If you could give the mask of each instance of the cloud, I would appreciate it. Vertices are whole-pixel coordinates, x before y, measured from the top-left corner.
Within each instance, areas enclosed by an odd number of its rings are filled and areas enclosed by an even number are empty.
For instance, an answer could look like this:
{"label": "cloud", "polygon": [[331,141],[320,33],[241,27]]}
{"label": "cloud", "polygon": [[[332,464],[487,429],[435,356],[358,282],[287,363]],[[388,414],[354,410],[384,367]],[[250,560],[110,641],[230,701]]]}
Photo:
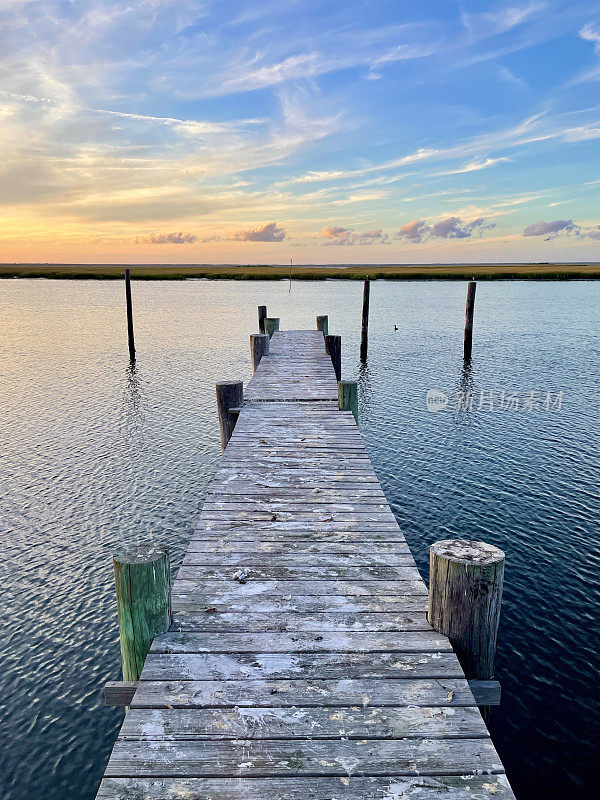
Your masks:
{"label": "cloud", "polygon": [[488,222],[485,218],[480,217],[468,222],[462,221],[460,217],[454,216],[439,221],[432,225],[421,219],[416,219],[403,225],[395,237],[413,243],[421,243],[429,238],[462,239],[470,238],[476,234],[481,235],[484,231],[495,227],[495,223]]}
{"label": "cloud", "polygon": [[523,237],[548,236],[552,237],[558,235],[563,235],[578,230],[579,226],[574,225],[573,220],[556,220],[548,222],[542,221],[538,221],[527,226],[523,231]]}
{"label": "cloud", "polygon": [[342,245],[366,245],[385,244],[389,243],[389,235],[378,229],[356,233],[351,229],[338,226],[324,226],[321,232],[321,236],[328,240],[327,244]]}
{"label": "cloud", "polygon": [[600,55],[600,29],[594,27],[590,24],[584,25],[579,32],[580,37],[585,40],[593,43],[596,52]]}
{"label": "cloud", "polygon": [[324,226],[321,232],[322,236],[329,239],[343,238],[350,234],[351,234],[351,230],[347,228],[343,228],[338,226]]}
{"label": "cloud", "polygon": [[228,240],[235,241],[262,242],[281,242],[286,236],[286,232],[284,228],[278,226],[276,222],[269,222],[252,229],[236,231],[224,238]]}
{"label": "cloud", "polygon": [[146,236],[135,238],[135,243],[138,244],[142,243],[153,244],[189,244],[197,241],[197,236],[191,233],[175,232],[164,234],[150,234]]}
{"label": "cloud", "polygon": [[424,220],[416,219],[402,226],[400,230],[396,235],[397,238],[403,238],[410,242],[419,243],[423,241],[430,232],[431,228]]}
{"label": "cloud", "polygon": [[515,5],[505,7],[497,11],[474,13],[461,13],[461,19],[465,27],[470,33],[479,37],[492,36],[506,32],[522,24],[528,19],[546,8],[546,3],[538,2],[532,2],[519,6]]}
{"label": "cloud", "polygon": [[455,238],[459,239],[471,237],[475,232],[480,234],[485,230],[495,227],[495,223],[487,223],[483,217],[478,218],[468,223],[464,222],[458,217],[450,217],[436,223],[432,226],[430,234],[431,238]]}
{"label": "cloud", "polygon": [[494,166],[497,164],[510,161],[509,157],[498,157],[496,158],[488,157],[483,160],[475,160],[460,167],[455,169],[437,173],[437,175],[450,175],[474,172]]}

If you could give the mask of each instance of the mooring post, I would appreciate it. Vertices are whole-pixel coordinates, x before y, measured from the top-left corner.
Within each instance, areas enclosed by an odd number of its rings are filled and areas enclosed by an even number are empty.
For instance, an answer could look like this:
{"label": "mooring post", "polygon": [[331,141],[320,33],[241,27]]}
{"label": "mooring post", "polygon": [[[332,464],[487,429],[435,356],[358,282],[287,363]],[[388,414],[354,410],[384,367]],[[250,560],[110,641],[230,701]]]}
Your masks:
{"label": "mooring post", "polygon": [[324,336],[328,335],[328,315],[323,315],[321,316],[317,316],[316,320],[316,324],[317,330],[322,331]]}
{"label": "mooring post", "polygon": [[265,333],[265,325],[264,321],[267,316],[267,306],[263,305],[258,307],[258,316],[259,332],[263,334]]}
{"label": "mooring post", "polygon": [[352,412],[356,422],[358,423],[358,385],[356,381],[346,381],[338,380],[338,406],[340,410],[348,410]]}
{"label": "mooring post", "polygon": [[367,277],[364,282],[363,295],[362,320],[361,331],[360,359],[364,361],[367,357],[368,347],[368,326],[369,314],[370,292],[370,279]]}
{"label": "mooring post", "polygon": [[330,355],[335,372],[337,381],[341,380],[341,336],[329,335],[325,335],[325,352]]}
{"label": "mooring post", "polygon": [[221,382],[216,384],[216,393],[221,443],[222,449],[224,451],[230,439],[234,429],[238,414],[234,413],[230,413],[230,409],[239,408],[243,405],[243,382],[229,381],[227,382]]}
{"label": "mooring post", "polygon": [[135,360],[134,330],[133,327],[132,302],[130,279],[130,269],[126,269],[125,272],[126,307],[127,317],[128,343],[130,360]]}
{"label": "mooring post", "polygon": [[267,334],[261,333],[259,334],[250,334],[250,346],[251,356],[252,372],[255,372],[263,356],[269,355],[269,344],[270,338]]}
{"label": "mooring post", "polygon": [[280,318],[273,318],[265,317],[264,322],[265,329],[265,333],[272,337],[273,333],[280,330],[279,329]]}
{"label": "mooring post", "polygon": [[472,342],[473,322],[476,285],[476,281],[470,281],[468,284],[467,295],[465,319],[464,342],[464,359],[470,360],[472,351]]}
{"label": "mooring post", "polygon": [[465,673],[467,679],[488,680],[493,677],[498,628],[500,615],[505,559],[505,553],[497,547],[481,542],[457,539],[437,541],[430,547],[430,574],[428,620],[434,629],[449,637]]}
{"label": "mooring post", "polygon": [[169,555],[167,547],[151,543],[126,546],[116,552],[113,557],[119,624],[122,668],[124,681],[138,681],[147,655],[154,637],[167,631],[171,623],[171,588]]}

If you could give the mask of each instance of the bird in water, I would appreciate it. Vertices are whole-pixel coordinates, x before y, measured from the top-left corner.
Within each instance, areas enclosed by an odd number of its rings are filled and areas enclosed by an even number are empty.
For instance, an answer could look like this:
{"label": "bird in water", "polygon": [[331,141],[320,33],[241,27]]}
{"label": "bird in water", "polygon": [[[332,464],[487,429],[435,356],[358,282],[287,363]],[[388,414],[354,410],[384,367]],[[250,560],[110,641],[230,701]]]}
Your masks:
{"label": "bird in water", "polygon": [[398,328],[395,324],[394,326],[394,330],[397,331],[398,331]]}

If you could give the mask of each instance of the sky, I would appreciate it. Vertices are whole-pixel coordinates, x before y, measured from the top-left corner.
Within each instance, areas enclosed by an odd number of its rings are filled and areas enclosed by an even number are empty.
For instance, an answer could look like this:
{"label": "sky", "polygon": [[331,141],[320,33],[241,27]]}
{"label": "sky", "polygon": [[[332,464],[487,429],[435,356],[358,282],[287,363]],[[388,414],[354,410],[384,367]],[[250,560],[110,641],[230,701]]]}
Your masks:
{"label": "sky", "polygon": [[205,263],[418,263],[545,261],[600,261],[600,1],[551,0],[502,2],[394,0],[367,1],[257,0],[250,2],[175,0],[0,0],[0,262]]}

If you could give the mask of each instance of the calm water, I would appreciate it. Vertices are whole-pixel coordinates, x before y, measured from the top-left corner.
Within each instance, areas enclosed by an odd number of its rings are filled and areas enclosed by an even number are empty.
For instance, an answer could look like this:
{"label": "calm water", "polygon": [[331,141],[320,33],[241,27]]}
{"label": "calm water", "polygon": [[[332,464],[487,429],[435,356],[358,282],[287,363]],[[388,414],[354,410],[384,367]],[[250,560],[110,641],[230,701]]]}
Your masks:
{"label": "calm water", "polygon": [[[121,721],[121,711],[103,707],[101,685],[121,675],[110,555],[117,544],[150,535],[168,543],[178,564],[220,455],[213,387],[218,379],[249,378],[248,335],[256,329],[256,306],[264,301],[285,327],[313,327],[316,313],[329,313],[331,332],[343,334],[343,375],[360,377],[361,426],[378,476],[425,576],[430,542],[450,536],[482,538],[506,550],[507,570],[497,669],[503,688],[503,706],[492,714],[491,730],[519,798],[597,798],[597,743],[600,739],[597,697],[600,567],[598,522],[600,471],[600,337],[597,326],[600,283],[479,283],[477,293],[474,356],[470,372],[462,370],[461,347],[465,284],[376,282],[372,287],[369,366],[361,370],[357,356],[362,286],[350,282],[298,283],[289,295],[287,283],[185,282],[133,283],[138,361],[133,373],[126,358],[123,285],[115,282],[24,281],[0,280],[0,523],[4,555],[0,569],[3,628],[0,633],[0,693],[3,721],[0,754],[0,798],[92,799]],[[501,391],[515,393],[521,407],[531,391],[540,393],[540,409],[498,409]],[[450,397],[446,410],[428,413],[424,395],[434,387]],[[489,391],[497,392],[491,411]]]}

